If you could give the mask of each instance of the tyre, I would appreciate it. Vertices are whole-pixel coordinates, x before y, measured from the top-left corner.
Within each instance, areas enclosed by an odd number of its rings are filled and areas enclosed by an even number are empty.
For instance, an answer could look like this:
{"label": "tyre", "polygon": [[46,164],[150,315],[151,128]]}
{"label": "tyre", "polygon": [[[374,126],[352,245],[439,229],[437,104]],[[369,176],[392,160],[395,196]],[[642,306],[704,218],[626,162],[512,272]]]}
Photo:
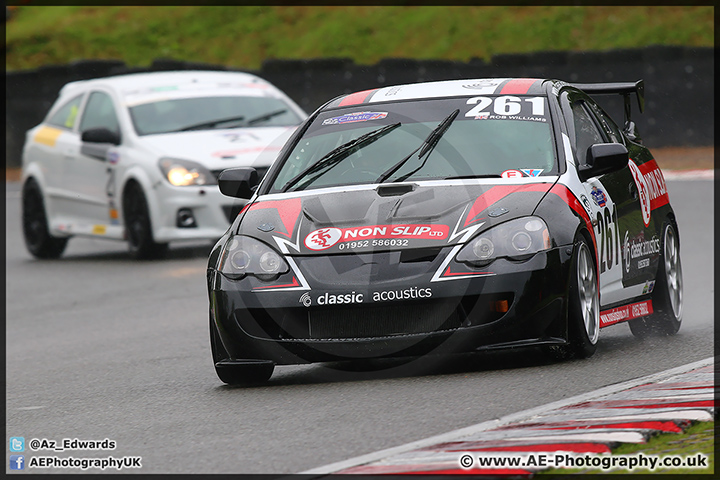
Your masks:
{"label": "tyre", "polygon": [[248,385],[264,383],[271,377],[274,370],[274,364],[266,360],[253,360],[251,359],[239,361],[230,360],[230,356],[223,346],[215,325],[211,315],[210,320],[210,339],[213,361],[216,373],[220,380],[225,383],[231,385]]}
{"label": "tyre", "polygon": [[653,314],[628,321],[632,334],[639,338],[644,338],[651,335],[675,335],[681,326],[683,311],[683,284],[678,235],[674,226],[670,221],[666,221],[663,226],[662,243],[661,250],[662,254],[658,268],[653,295]]}
{"label": "tyre", "polygon": [[156,243],[153,238],[150,216],[146,198],[141,186],[135,182],[129,182],[125,189],[123,197],[123,212],[130,253],[135,259],[151,259],[163,257],[167,253],[168,243]]}
{"label": "tyre", "polygon": [[559,346],[549,346],[544,351],[555,359],[582,358],[588,358],[596,352],[599,335],[600,323],[599,292],[597,271],[592,250],[583,236],[577,236],[575,243],[575,251],[572,261],[568,305],[568,344]]}
{"label": "tyre", "polygon": [[35,180],[31,178],[25,182],[22,192],[22,219],[23,233],[26,247],[31,254],[37,258],[46,259],[52,259],[59,258],[65,250],[69,237],[55,237],[50,234],[48,225],[43,196],[39,186]]}

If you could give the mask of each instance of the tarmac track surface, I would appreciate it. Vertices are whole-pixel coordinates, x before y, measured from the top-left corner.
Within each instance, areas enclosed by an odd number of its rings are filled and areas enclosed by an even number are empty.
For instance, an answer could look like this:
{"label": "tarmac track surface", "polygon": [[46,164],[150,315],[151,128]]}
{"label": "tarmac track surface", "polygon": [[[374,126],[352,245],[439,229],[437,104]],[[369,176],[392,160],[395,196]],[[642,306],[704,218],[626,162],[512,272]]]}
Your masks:
{"label": "tarmac track surface", "polygon": [[[466,355],[443,359],[423,359],[407,364],[387,361],[378,372],[341,371],[331,365],[279,366],[267,386],[240,389],[224,386],[215,376],[210,356],[204,270],[210,245],[175,246],[166,261],[136,262],[127,257],[125,244],[100,240],[72,239],[62,260],[37,262],[25,250],[20,229],[20,185],[6,183],[6,435],[42,439],[114,440],[118,446],[112,451],[25,452],[26,458],[42,455],[83,458],[142,456],[142,473],[294,473],[447,432],[713,356],[714,241],[713,181],[668,180],[670,198],[679,220],[685,288],[685,317],[679,335],[639,342],[624,324],[602,329],[597,353],[591,359],[552,363],[533,350]],[[38,473],[74,473],[78,470],[36,469]]]}

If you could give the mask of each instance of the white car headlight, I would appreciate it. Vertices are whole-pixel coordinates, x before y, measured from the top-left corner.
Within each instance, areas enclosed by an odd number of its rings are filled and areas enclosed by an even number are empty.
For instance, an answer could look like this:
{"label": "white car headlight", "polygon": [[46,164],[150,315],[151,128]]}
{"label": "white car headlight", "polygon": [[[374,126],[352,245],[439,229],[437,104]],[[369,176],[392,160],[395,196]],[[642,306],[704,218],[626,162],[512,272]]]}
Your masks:
{"label": "white car headlight", "polygon": [[551,248],[551,242],[549,233],[546,223],[539,217],[530,216],[512,220],[494,227],[478,235],[466,244],[455,257],[458,262],[480,265],[484,265],[499,257],[508,257],[512,259],[522,259],[541,251]]}
{"label": "white car headlight", "polygon": [[225,276],[237,281],[247,275],[252,275],[262,280],[272,280],[289,271],[289,267],[287,263],[279,253],[264,243],[250,237],[241,235],[237,235],[230,238],[224,246],[219,265],[219,271]]}
{"label": "white car headlight", "polygon": [[211,185],[216,184],[216,180],[213,174],[207,168],[200,164],[192,161],[165,157],[159,160],[159,166],[164,176],[172,185],[177,186],[202,185]]}

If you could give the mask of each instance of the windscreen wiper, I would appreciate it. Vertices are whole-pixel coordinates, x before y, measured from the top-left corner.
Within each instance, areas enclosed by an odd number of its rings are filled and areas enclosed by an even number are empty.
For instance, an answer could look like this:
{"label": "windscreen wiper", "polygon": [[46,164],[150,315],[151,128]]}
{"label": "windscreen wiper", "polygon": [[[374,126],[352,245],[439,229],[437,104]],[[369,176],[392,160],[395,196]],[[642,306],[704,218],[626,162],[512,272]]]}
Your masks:
{"label": "windscreen wiper", "polygon": [[450,126],[459,113],[459,109],[456,109],[441,122],[428,136],[419,147],[387,170],[377,179],[375,183],[382,183],[404,165],[415,153],[419,151],[418,158],[419,159],[426,155],[428,155],[419,167],[394,181],[400,181],[404,180],[416,172],[423,167],[430,153]]}
{"label": "windscreen wiper", "polygon": [[175,132],[189,131],[194,130],[216,127],[215,126],[223,123],[243,121],[245,117],[243,116],[236,116],[216,120],[203,122],[191,125],[175,130]]}
{"label": "windscreen wiper", "polygon": [[274,117],[285,113],[289,110],[285,109],[282,109],[274,111],[252,118],[246,122],[247,125],[251,125],[257,123],[263,122],[269,120]]}
{"label": "windscreen wiper", "polygon": [[384,126],[360,136],[333,149],[313,164],[303,170],[284,185],[280,192],[285,192],[291,188],[308,175],[320,172],[316,175],[304,182],[303,186],[309,185],[331,168],[336,165],[356,151],[374,142],[401,125],[398,121],[397,123]]}

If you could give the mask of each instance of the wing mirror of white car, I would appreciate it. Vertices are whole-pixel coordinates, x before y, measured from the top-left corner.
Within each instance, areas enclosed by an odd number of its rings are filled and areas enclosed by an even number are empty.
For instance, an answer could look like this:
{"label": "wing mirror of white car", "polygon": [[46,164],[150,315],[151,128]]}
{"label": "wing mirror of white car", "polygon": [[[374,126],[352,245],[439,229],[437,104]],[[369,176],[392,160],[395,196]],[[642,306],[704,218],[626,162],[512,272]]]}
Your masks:
{"label": "wing mirror of white car", "polygon": [[218,178],[219,189],[224,195],[236,198],[248,199],[252,197],[253,193],[253,189],[259,182],[258,175],[256,169],[251,167],[229,168],[221,172]]}
{"label": "wing mirror of white car", "polygon": [[624,145],[617,143],[605,143],[601,144],[595,144],[589,147],[587,153],[587,163],[578,167],[578,173],[581,180],[585,181],[589,178],[619,170],[627,165],[629,157],[628,150]]}
{"label": "wing mirror of white car", "polygon": [[119,133],[114,132],[104,127],[92,128],[82,132],[81,137],[82,142],[99,143],[109,143],[113,145],[119,145],[121,141]]}

